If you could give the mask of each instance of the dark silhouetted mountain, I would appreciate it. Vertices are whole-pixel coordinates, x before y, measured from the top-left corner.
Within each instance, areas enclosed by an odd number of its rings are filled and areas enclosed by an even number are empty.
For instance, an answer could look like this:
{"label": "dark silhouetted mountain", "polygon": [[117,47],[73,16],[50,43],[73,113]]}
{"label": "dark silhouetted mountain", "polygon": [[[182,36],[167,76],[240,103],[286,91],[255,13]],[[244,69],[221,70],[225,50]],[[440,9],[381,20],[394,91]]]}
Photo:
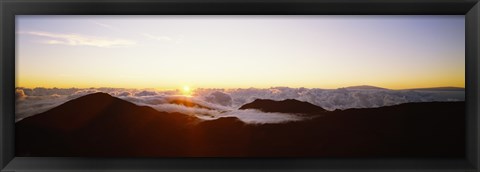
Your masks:
{"label": "dark silhouetted mountain", "polygon": [[277,124],[249,125],[243,123],[234,118],[219,120],[206,121],[198,124],[195,131],[199,137],[198,144],[211,146],[207,154],[213,154],[219,156],[301,157],[420,157],[463,157],[465,146],[464,135],[465,109],[464,102],[433,102],[429,103],[410,103],[385,107],[365,109],[352,109],[340,111],[326,112],[330,114],[309,120]]}
{"label": "dark silhouetted mountain", "polygon": [[16,123],[15,138],[16,156],[68,156],[99,157],[411,157],[464,157],[465,153],[465,102],[455,102],[410,103],[386,107],[325,112],[330,114],[308,120],[275,124],[247,124],[234,117],[219,118],[215,120],[205,121],[184,114],[159,112],[149,107],[139,106],[103,93],[95,93],[72,100],[45,112],[24,119]]}
{"label": "dark silhouetted mountain", "polygon": [[293,99],[288,99],[280,101],[277,101],[265,99],[257,99],[252,102],[244,105],[239,108],[240,109],[256,109],[265,112],[270,112],[291,113],[310,114],[314,115],[326,112],[326,110],[320,107],[307,102],[300,101]]}
{"label": "dark silhouetted mountain", "polygon": [[[31,117],[26,118],[16,124],[16,149],[18,154],[25,156],[31,155],[34,156],[141,156],[158,155],[167,156],[184,155],[187,147],[191,144],[186,137],[189,127],[192,123],[199,122],[196,118],[177,113],[167,113],[159,112],[150,107],[138,106],[132,103],[116,98],[104,93],[94,93],[70,101],[48,111]],[[180,146],[183,149],[175,149]]]}
{"label": "dark silhouetted mountain", "polygon": [[431,88],[422,88],[408,89],[406,90],[411,90],[428,91],[465,91],[465,88],[459,87],[433,87]]}
{"label": "dark silhouetted mountain", "polygon": [[376,90],[388,90],[388,89],[380,87],[373,86],[367,85],[361,85],[357,86],[343,87],[346,89],[361,89]]}

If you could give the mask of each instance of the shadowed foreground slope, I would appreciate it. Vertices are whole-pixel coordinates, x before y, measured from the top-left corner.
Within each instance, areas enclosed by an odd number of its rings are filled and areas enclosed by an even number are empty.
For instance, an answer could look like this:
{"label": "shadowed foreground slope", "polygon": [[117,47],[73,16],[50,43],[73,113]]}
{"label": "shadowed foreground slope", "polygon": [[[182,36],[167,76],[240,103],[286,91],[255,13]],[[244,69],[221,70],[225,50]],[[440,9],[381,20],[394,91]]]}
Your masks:
{"label": "shadowed foreground slope", "polygon": [[16,156],[91,156],[114,157],[210,157],[214,156],[247,157],[354,157],[460,157],[464,156],[464,102],[411,103],[387,107],[325,112],[329,114],[310,120],[280,124],[246,124],[233,117],[201,122],[195,118],[183,114],[159,112],[149,107],[138,106],[103,93],[95,93],[68,102],[46,112],[24,119],[16,124]]}

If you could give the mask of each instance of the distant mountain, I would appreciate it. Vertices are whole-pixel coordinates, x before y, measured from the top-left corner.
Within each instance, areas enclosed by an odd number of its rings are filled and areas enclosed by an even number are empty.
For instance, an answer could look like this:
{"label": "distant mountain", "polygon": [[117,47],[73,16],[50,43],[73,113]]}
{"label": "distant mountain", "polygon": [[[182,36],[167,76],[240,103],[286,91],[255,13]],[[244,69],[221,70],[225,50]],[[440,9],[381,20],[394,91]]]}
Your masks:
{"label": "distant mountain", "polygon": [[317,114],[321,113],[326,112],[326,110],[320,107],[307,102],[300,101],[293,99],[288,99],[280,101],[277,101],[265,99],[257,99],[252,102],[244,105],[239,108],[240,109],[256,109],[265,112],[273,112],[288,113],[311,114]]}
{"label": "distant mountain", "polygon": [[388,89],[380,87],[365,85],[361,85],[357,86],[343,87],[346,89],[362,89],[366,90],[364,89],[371,90],[388,90]]}
{"label": "distant mountain", "polygon": [[[340,110],[331,112],[327,115],[308,120],[276,124],[247,124],[234,117],[228,117],[203,121],[185,114],[159,112],[149,107],[139,106],[103,93],[95,93],[72,100],[45,112],[23,119],[15,124],[15,148],[16,156],[71,156],[94,157],[234,157],[399,157],[417,158],[426,157],[465,157],[465,141],[464,129],[465,125],[465,102],[446,102],[412,103],[377,108]],[[282,103],[311,106],[298,101],[289,100]]]}
{"label": "distant mountain", "polygon": [[433,87],[431,88],[421,88],[408,89],[406,90],[411,90],[428,91],[465,91],[465,88],[459,87]]}
{"label": "distant mountain", "polygon": [[[465,89],[466,88],[458,87],[433,87],[429,88],[422,88],[404,89],[405,90],[413,90],[430,91],[464,91]],[[379,87],[367,85],[361,85],[357,86],[343,87],[345,89],[351,89],[368,90],[390,90],[390,89]]]}

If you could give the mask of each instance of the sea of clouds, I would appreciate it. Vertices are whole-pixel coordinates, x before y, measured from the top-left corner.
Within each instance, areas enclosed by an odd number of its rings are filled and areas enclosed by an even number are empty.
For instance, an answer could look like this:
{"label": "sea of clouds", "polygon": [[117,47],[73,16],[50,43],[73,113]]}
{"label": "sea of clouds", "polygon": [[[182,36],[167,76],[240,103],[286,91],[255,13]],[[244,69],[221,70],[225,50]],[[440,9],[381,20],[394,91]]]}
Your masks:
{"label": "sea of clouds", "polygon": [[[464,101],[465,97],[464,91],[402,90],[376,89],[352,89],[348,88],[330,89],[319,89],[276,87],[265,89],[250,88],[246,89],[195,89],[193,96],[182,96],[179,90],[162,91],[145,89],[141,90],[137,89],[105,88],[89,88],[85,89],[73,88],[66,89],[52,88],[16,88],[16,120],[17,122],[27,117],[44,112],[70,100],[89,94],[97,92],[103,92],[138,105],[149,106],[159,111],[166,112],[177,112],[198,117],[199,119],[208,120],[217,119],[223,117],[236,117],[247,123],[278,123],[301,120],[306,118],[295,114],[275,113],[267,113],[252,109],[240,110],[238,108],[257,99],[270,99],[274,100],[295,99],[311,103],[328,110],[356,108],[369,108],[387,106],[411,102],[456,101]],[[174,100],[190,101],[200,106],[191,107],[170,103]]]}

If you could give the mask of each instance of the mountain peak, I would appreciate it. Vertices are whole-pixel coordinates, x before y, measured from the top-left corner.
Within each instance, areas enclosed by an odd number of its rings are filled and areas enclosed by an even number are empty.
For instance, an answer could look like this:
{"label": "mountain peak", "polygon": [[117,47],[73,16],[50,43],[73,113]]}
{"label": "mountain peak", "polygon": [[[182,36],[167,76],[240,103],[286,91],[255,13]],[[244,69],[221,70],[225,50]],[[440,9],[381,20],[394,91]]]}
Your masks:
{"label": "mountain peak", "polygon": [[346,89],[361,89],[376,90],[388,90],[388,89],[380,87],[373,86],[367,85],[360,85],[356,86],[344,87]]}
{"label": "mountain peak", "polygon": [[87,99],[94,98],[114,98],[114,97],[107,93],[101,92],[94,92],[96,93],[92,93],[78,98],[82,98],[84,99],[89,98]]}
{"label": "mountain peak", "polygon": [[106,93],[97,92],[80,97],[69,101],[61,105],[42,113],[23,119],[23,123],[30,123],[47,128],[53,128],[58,131],[68,132],[80,128],[88,123],[94,119],[98,118],[107,111],[120,107],[125,109],[134,107],[134,104],[112,96]]}
{"label": "mountain peak", "polygon": [[267,99],[257,99],[252,102],[244,105],[239,108],[240,109],[256,109],[265,112],[273,112],[288,113],[311,114],[316,114],[321,113],[326,111],[326,110],[320,107],[307,102],[300,101],[295,99],[287,99],[280,101],[271,100]]}
{"label": "mountain peak", "polygon": [[445,87],[438,87],[422,88],[418,88],[408,89],[406,90],[410,90],[427,91],[465,91],[465,88],[460,87],[456,87],[449,86]]}

